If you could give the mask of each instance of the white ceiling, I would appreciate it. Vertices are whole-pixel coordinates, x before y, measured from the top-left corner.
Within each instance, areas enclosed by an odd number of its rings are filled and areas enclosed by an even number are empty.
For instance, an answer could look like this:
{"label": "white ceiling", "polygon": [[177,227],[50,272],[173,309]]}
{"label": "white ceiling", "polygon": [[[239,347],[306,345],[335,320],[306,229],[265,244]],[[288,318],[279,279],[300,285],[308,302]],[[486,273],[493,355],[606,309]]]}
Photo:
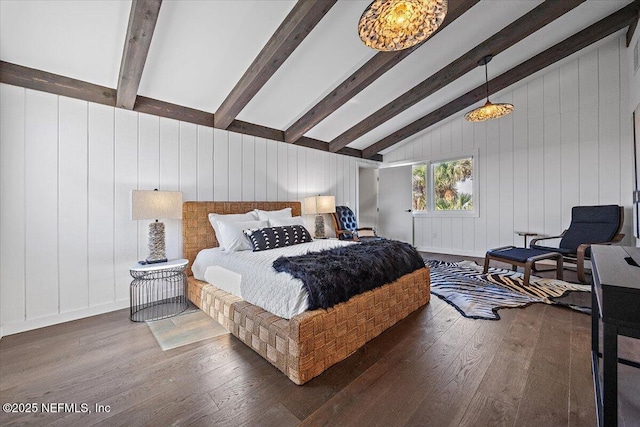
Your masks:
{"label": "white ceiling", "polygon": [[[180,0],[164,0],[161,9],[138,94],[214,113],[267,41],[295,4],[295,0]],[[58,0],[38,1],[0,0],[0,60],[114,88],[117,82],[131,4],[131,0],[83,1]],[[308,110],[376,53],[361,42],[357,34],[357,21],[370,0],[340,0],[329,12],[239,115],[238,119],[284,131]],[[543,0],[483,0],[306,134],[324,141],[329,141],[431,75],[539,4]],[[633,0],[590,0],[494,58],[489,67],[490,78],[498,75],[628,4]],[[350,144],[354,148],[362,149],[483,83],[485,74],[478,68]]]}

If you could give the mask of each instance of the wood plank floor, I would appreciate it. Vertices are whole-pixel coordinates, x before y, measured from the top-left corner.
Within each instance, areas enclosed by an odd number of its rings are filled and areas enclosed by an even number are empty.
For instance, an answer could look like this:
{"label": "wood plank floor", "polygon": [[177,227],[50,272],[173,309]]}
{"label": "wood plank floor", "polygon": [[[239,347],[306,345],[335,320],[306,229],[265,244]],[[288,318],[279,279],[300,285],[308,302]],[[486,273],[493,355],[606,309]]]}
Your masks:
{"label": "wood plank floor", "polygon": [[[234,337],[225,335],[163,352],[146,325],[128,321],[128,309],[2,338],[0,342],[0,402],[87,403],[93,413],[0,414],[0,425],[91,426],[187,425],[202,426],[481,426],[592,426],[596,424],[590,366],[590,317],[561,307],[536,304],[523,309],[500,310],[501,321],[468,320],[435,296],[432,302],[378,337],[351,356],[304,386],[295,386],[285,376]],[[640,391],[640,370],[621,369],[623,386],[631,391],[629,400],[636,404]],[[634,343],[622,343],[622,351],[640,360],[640,348]],[[638,425],[640,419],[626,418],[620,425]],[[109,406],[109,412],[96,413],[94,404]],[[432,258],[453,259],[435,254]]]}

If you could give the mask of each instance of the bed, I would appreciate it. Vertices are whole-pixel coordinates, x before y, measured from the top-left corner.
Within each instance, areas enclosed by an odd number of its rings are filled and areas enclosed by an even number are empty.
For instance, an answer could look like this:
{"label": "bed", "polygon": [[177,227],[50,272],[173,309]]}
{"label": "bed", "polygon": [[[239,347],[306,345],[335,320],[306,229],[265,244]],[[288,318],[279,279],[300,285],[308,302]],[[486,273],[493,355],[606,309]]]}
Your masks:
{"label": "bed", "polygon": [[[429,270],[425,267],[403,276],[396,281],[356,296],[331,308],[306,311],[287,320],[245,301],[239,297],[216,288],[213,284],[195,279],[188,267],[188,297],[197,306],[291,379],[294,383],[301,385],[319,375],[331,366],[345,359],[366,343],[420,307],[428,303],[430,296],[430,285]],[[229,214],[245,213],[254,209],[277,210],[291,207],[293,217],[301,214],[301,202],[184,202],[183,207],[183,254],[192,264],[200,250],[219,246],[208,218],[208,213]]]}

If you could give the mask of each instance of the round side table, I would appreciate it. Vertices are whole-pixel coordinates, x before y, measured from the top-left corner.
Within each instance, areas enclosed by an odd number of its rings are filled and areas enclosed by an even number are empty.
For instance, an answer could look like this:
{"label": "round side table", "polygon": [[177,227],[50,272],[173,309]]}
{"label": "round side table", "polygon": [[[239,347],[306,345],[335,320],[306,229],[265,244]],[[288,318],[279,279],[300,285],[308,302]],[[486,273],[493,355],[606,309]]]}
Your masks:
{"label": "round side table", "polygon": [[539,234],[534,232],[524,231],[515,231],[515,234],[518,234],[519,236],[523,236],[524,240],[524,248],[527,248],[527,239],[528,237],[532,237],[539,236]]}
{"label": "round side table", "polygon": [[187,297],[187,277],[184,272],[188,264],[188,260],[180,259],[156,264],[136,264],[130,268],[130,274],[134,278],[130,286],[130,319],[135,322],[158,320],[176,315],[186,310],[188,306]]}

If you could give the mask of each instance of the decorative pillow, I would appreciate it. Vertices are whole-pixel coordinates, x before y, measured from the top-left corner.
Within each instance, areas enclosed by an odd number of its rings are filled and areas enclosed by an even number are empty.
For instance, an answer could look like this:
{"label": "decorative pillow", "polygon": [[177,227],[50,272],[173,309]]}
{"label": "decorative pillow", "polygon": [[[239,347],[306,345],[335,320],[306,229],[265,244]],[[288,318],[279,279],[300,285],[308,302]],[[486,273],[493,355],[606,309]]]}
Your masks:
{"label": "decorative pillow", "polygon": [[291,208],[284,208],[284,209],[272,211],[267,211],[256,209],[254,211],[257,216],[259,220],[268,220],[276,218],[291,218],[292,216],[291,212]]}
{"label": "decorative pillow", "polygon": [[220,233],[218,237],[221,247],[224,247],[224,251],[231,252],[247,250],[251,250],[252,246],[246,235],[243,232],[243,230],[255,230],[269,226],[268,221],[229,222],[223,221],[217,221],[218,228]]}
{"label": "decorative pillow", "polygon": [[217,222],[219,221],[232,222],[239,222],[256,221],[259,219],[254,211],[243,214],[229,214],[225,215],[212,213],[209,213],[208,218],[211,224],[214,229],[216,237],[219,243],[221,249],[224,250],[224,246],[222,241],[219,236],[220,234]]}
{"label": "decorative pillow", "polygon": [[276,227],[287,226],[298,225],[305,226],[305,222],[301,216],[295,216],[297,217],[283,218],[270,218],[268,222],[270,227]]}
{"label": "decorative pillow", "polygon": [[253,247],[253,251],[260,251],[295,245],[312,241],[310,234],[304,226],[297,225],[288,226],[265,228],[253,231],[249,230],[244,231],[250,240]]}

